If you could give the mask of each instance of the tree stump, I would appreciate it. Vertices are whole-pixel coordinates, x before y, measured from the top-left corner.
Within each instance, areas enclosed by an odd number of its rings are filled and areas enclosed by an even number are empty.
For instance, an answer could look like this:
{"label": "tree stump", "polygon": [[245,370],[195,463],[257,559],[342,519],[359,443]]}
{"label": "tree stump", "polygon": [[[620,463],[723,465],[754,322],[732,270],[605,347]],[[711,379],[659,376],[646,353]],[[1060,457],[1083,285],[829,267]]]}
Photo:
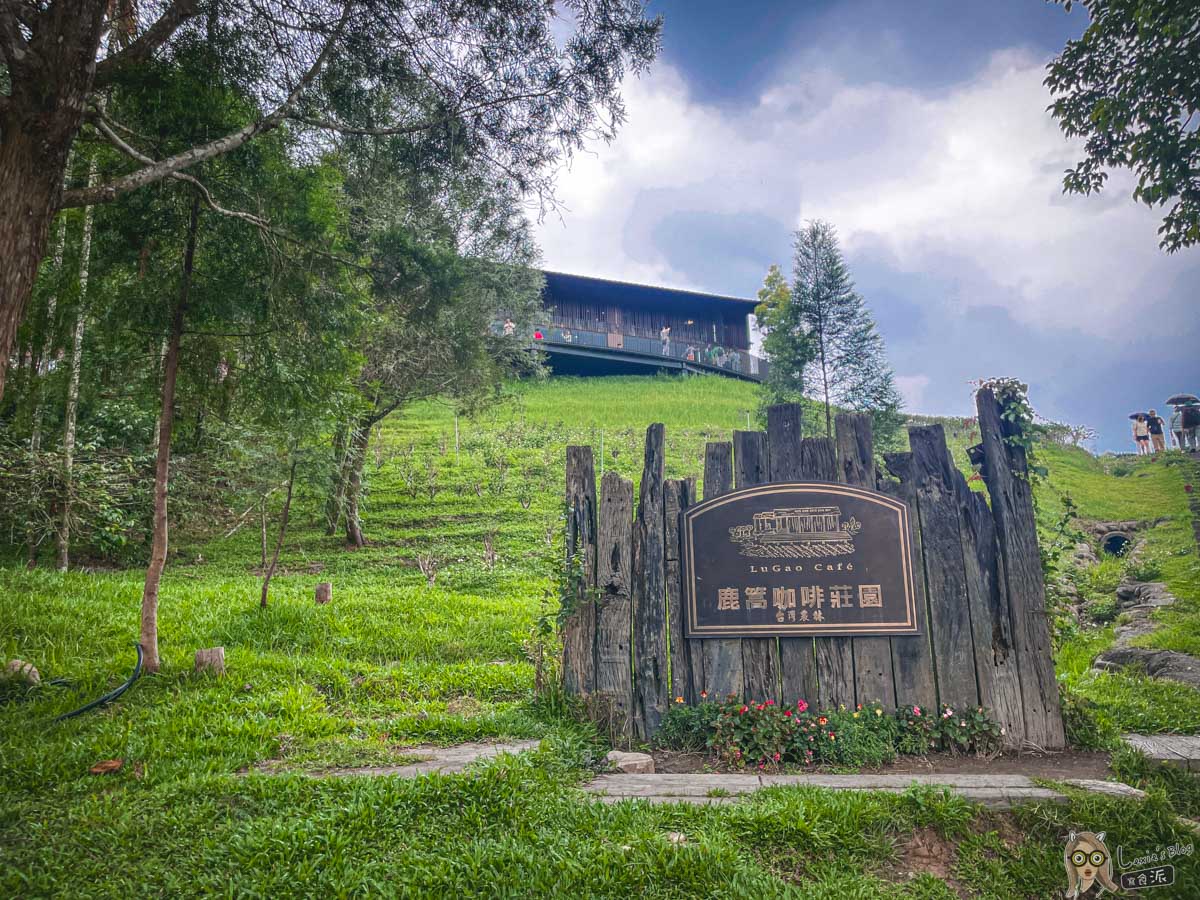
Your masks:
{"label": "tree stump", "polygon": [[205,649],[198,649],[195,654],[195,661],[194,668],[196,673],[209,672],[219,675],[225,675],[225,661],[224,646]]}
{"label": "tree stump", "polygon": [[329,603],[332,598],[332,586],[330,582],[321,582],[316,585],[315,592],[315,604],[322,605]]}

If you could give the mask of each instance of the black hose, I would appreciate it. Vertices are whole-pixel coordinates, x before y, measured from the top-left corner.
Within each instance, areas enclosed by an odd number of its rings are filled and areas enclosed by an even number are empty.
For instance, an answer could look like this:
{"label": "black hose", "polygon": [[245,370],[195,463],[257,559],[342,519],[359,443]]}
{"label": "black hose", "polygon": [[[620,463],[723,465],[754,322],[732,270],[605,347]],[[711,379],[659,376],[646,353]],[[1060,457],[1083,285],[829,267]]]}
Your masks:
{"label": "black hose", "polygon": [[79,708],[56,717],[53,721],[57,722],[74,717],[109,703],[121,696],[140,677],[143,661],[143,649],[140,643],[135,644],[137,651],[137,659],[134,670],[128,680],[118,687],[93,701]]}

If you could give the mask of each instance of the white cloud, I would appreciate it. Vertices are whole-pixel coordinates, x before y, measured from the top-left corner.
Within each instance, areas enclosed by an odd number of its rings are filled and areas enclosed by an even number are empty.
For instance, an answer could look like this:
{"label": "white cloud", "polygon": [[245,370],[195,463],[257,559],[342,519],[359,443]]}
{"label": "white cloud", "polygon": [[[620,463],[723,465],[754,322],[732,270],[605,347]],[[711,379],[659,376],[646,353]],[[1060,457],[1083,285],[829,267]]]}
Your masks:
{"label": "white cloud", "polygon": [[[1043,62],[1022,51],[997,52],[973,80],[929,94],[883,84],[851,85],[827,69],[779,76],[754,105],[738,111],[695,104],[680,73],[660,63],[648,77],[626,83],[629,120],[615,142],[576,159],[558,181],[563,221],[550,217],[538,229],[549,267],[628,280],[754,295],[758,282],[730,285],[697,284],[685,253],[656,244],[654,226],[670,215],[674,229],[690,214],[761,215],[791,228],[806,218],[825,217],[837,226],[850,253],[861,247],[885,250],[894,271],[937,275],[941,283],[960,284],[954,295],[922,298],[926,310],[1003,304],[1017,321],[1042,329],[1073,328],[1104,337],[1118,336],[1135,325],[1148,300],[1184,270],[1186,253],[1167,258],[1157,248],[1158,212],[1136,206],[1128,197],[1128,179],[1115,176],[1103,197],[1063,197],[1060,187],[1062,172],[1078,156],[1046,112]],[[764,248],[761,268],[778,261]]]}

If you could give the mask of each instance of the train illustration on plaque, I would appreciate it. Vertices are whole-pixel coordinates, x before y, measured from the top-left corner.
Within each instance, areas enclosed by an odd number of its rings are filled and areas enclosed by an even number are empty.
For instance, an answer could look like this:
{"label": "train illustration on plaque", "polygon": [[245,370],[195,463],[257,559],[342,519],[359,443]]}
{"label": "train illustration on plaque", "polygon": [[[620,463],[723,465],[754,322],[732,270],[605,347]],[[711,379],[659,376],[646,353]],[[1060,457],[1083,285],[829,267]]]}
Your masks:
{"label": "train illustration on plaque", "polygon": [[772,557],[785,558],[827,558],[854,554],[854,538],[862,531],[862,523],[852,515],[842,523],[842,509],[837,506],[780,507],[755,513],[750,523],[729,528],[730,539],[739,546],[739,555],[760,558]]}

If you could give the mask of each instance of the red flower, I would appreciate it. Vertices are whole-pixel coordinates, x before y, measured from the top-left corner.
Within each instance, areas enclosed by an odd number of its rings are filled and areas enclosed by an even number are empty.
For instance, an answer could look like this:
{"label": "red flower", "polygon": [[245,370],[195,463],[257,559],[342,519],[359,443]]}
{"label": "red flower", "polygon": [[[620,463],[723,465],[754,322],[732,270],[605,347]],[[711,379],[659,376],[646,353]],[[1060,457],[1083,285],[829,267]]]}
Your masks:
{"label": "red flower", "polygon": [[769,699],[765,701],[765,706],[770,706],[774,705],[775,701],[771,699]]}
{"label": "red flower", "polygon": [[791,717],[792,715],[792,710],[788,709],[783,712],[785,717]]}
{"label": "red flower", "polygon": [[1193,486],[1189,483],[1184,485],[1184,490],[1188,493],[1192,493],[1193,491]]}
{"label": "red flower", "polygon": [[748,707],[744,705],[739,709],[739,714],[744,714],[748,711]]}
{"label": "red flower", "polygon": [[757,704],[755,708],[759,711],[761,711],[765,708],[763,704]]}

